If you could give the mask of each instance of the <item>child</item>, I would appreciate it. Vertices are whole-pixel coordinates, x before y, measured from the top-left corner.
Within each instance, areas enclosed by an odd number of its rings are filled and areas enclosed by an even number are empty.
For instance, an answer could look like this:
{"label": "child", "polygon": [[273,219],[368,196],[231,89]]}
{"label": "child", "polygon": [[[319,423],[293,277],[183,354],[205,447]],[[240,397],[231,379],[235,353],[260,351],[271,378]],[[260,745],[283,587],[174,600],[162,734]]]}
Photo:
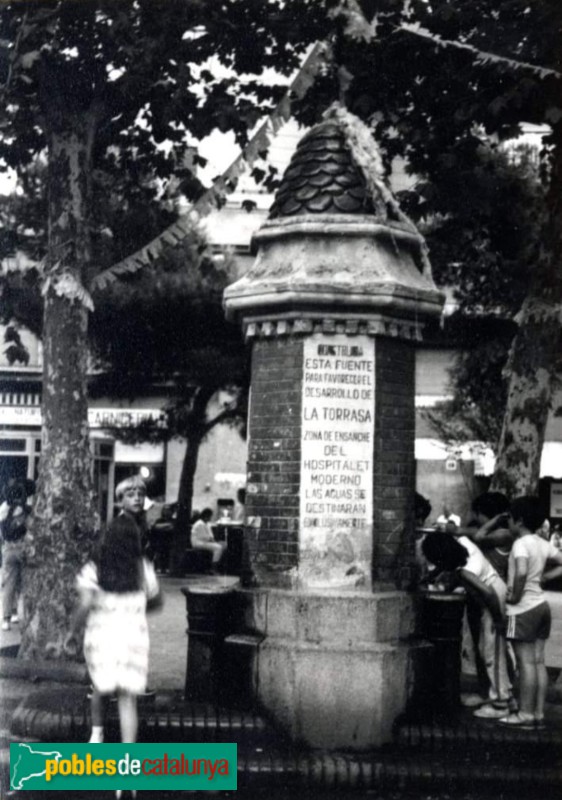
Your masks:
{"label": "child", "polygon": [[[551,612],[541,587],[541,581],[546,564],[549,560],[562,567],[562,554],[555,546],[537,534],[546,516],[541,512],[538,497],[524,496],[512,501],[509,523],[510,529],[515,539],[509,558],[508,571],[507,616],[507,637],[513,645],[519,670],[519,711],[500,719],[500,723],[507,726],[528,729],[544,727],[544,709],[548,680],[544,657],[545,640],[550,636]],[[555,569],[548,577],[559,571]]]}
{"label": "child", "polygon": [[448,534],[437,532],[427,535],[421,547],[427,559],[439,569],[455,572],[460,584],[484,607],[482,615],[482,635],[479,642],[480,652],[486,668],[490,686],[487,703],[474,711],[474,716],[491,719],[498,718],[506,715],[511,702],[511,687],[507,670],[504,611],[505,611],[506,586],[497,573],[476,546],[466,537],[456,538]]}
{"label": "child", "polygon": [[135,742],[138,728],[137,695],[145,690],[148,668],[149,643],[146,616],[147,585],[155,583],[155,576],[150,564],[142,557],[141,534],[137,519],[142,515],[146,489],[141,477],[133,476],[121,482],[116,489],[117,500],[121,507],[121,512],[109,526],[103,537],[97,557],[85,565],[77,579],[80,605],[66,642],[67,652],[72,653],[72,642],[80,620],[87,617],[84,640],[84,654],[94,688],[91,701],[92,715],[92,731],[90,742],[104,742],[103,724],[105,697],[116,691],[122,742]]}
{"label": "child", "polygon": [[508,525],[510,507],[507,497],[499,492],[487,492],[476,497],[472,504],[472,510],[479,527],[471,537],[475,544],[481,549],[488,560],[496,570],[502,579],[507,583],[508,563],[509,555],[514,539]]}
{"label": "child", "polygon": [[[506,496],[499,492],[487,492],[475,497],[471,506],[477,529],[467,535],[480,549],[502,579],[506,585],[509,553],[513,542],[513,537],[508,526],[509,502]],[[467,620],[473,644],[475,664],[480,688],[478,695],[468,695],[463,700],[464,705],[482,706],[484,702],[482,697],[487,695],[489,683],[484,665],[480,656],[481,648],[480,639],[490,633],[489,628],[482,628],[482,612],[477,603],[468,598],[467,605]],[[513,655],[508,649],[508,668],[514,670]],[[486,716],[487,712],[484,708],[478,716]]]}

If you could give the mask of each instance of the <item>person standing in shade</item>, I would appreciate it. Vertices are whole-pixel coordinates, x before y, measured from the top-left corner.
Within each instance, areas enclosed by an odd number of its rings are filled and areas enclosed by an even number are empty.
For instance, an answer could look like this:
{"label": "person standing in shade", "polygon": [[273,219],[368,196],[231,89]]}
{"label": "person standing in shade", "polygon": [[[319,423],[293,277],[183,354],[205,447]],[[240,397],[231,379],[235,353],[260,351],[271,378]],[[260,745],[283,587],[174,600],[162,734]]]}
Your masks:
{"label": "person standing in shade", "polygon": [[240,524],[243,524],[245,519],[245,510],[246,492],[245,488],[240,488],[237,492],[236,498],[237,502],[234,509],[233,520]]}
{"label": "person standing in shade", "polygon": [[0,528],[2,536],[2,605],[3,611],[2,630],[7,631],[11,629],[11,625],[19,622],[18,609],[18,603],[21,591],[25,554],[25,545],[24,541],[27,531],[27,518],[32,508],[27,504],[28,490],[31,495],[34,489],[34,482],[15,483],[8,488],[5,501],[0,508]]}
{"label": "person standing in shade", "polygon": [[225,543],[216,541],[211,527],[210,522],[213,516],[213,511],[209,508],[204,508],[199,518],[193,525],[191,531],[191,545],[193,549],[210,552],[212,555],[212,564],[215,569],[223,557],[226,547]]}
{"label": "person standing in shade", "polygon": [[155,521],[150,530],[150,549],[153,556],[154,564],[157,572],[166,573],[169,569],[170,555],[174,530],[174,510],[172,505],[163,505],[160,517]]}
{"label": "person standing in shade", "polygon": [[479,526],[470,537],[481,550],[503,580],[507,583],[508,565],[509,555],[514,541],[514,537],[509,528],[510,505],[506,496],[499,492],[487,492],[476,497],[472,504],[472,510]]}

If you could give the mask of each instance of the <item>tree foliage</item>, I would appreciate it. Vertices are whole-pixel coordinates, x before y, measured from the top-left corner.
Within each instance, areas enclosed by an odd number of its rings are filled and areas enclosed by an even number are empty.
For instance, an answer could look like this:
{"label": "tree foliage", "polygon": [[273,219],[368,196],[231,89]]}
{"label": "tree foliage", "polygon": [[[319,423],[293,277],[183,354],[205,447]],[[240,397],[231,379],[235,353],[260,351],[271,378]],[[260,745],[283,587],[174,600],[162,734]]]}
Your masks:
{"label": "tree foliage", "polygon": [[[530,4],[521,0],[493,3],[486,0],[399,3],[392,0],[344,0],[333,7],[337,27],[334,68],[303,108],[303,115],[310,120],[314,113],[314,102],[323,105],[327,96],[340,90],[352,111],[370,120],[390,162],[394,155],[404,155],[412,173],[423,178],[412,204],[417,220],[427,220],[449,211],[442,206],[452,198],[437,191],[441,170],[462,170],[467,155],[477,168],[482,159],[482,135],[500,141],[516,135],[522,122],[549,124],[552,132],[543,139],[542,165],[547,213],[538,211],[539,232],[530,243],[535,249],[525,297],[516,316],[518,330],[511,347],[508,363],[507,401],[499,440],[495,487],[516,495],[536,491],[545,428],[560,351],[560,307],[562,303],[562,272],[559,261],[562,232],[561,186],[562,178],[562,109],[560,104],[562,7],[552,1]],[[490,250],[485,268],[493,276],[490,289],[497,283],[494,252]],[[459,185],[458,202],[467,201],[471,182]],[[506,237],[518,241],[515,226],[507,217]],[[474,289],[486,282],[470,264]]]}
{"label": "tree foliage", "polygon": [[[0,130],[0,167],[14,168],[22,178],[43,158],[47,169],[46,224],[47,242],[37,275],[43,302],[44,369],[43,382],[43,432],[41,472],[30,535],[30,557],[26,580],[22,657],[60,657],[72,601],[72,575],[95,541],[97,524],[93,503],[87,435],[87,351],[89,318],[95,303],[90,291],[107,258],[115,258],[136,246],[129,224],[135,210],[144,210],[144,220],[133,234],[150,239],[152,201],[166,191],[173,175],[188,198],[201,190],[193,176],[191,147],[213,129],[234,130],[241,143],[256,119],[254,96],[259,96],[262,112],[279,91],[254,79],[270,65],[283,75],[293,70],[311,34],[307,13],[297,26],[284,3],[249,0],[237,3],[200,0],[63,0],[4,3],[0,20],[0,80],[2,87]],[[291,10],[310,10],[305,1],[293,3]],[[121,207],[121,224],[108,228],[108,218],[117,219]],[[212,70],[217,61],[224,70]]]}
{"label": "tree foliage", "polygon": [[453,399],[426,414],[443,437],[451,441],[481,441],[496,450],[499,441],[506,402],[507,383],[506,364],[512,340],[517,330],[514,320],[530,288],[545,211],[545,193],[536,164],[526,151],[503,150],[483,144],[476,160],[472,157],[460,168],[459,161],[453,170],[444,170],[430,185],[433,191],[439,193],[443,211],[426,224],[425,231],[432,257],[433,272],[438,284],[451,288],[458,310],[444,324],[445,329],[440,335],[459,348],[450,377]]}

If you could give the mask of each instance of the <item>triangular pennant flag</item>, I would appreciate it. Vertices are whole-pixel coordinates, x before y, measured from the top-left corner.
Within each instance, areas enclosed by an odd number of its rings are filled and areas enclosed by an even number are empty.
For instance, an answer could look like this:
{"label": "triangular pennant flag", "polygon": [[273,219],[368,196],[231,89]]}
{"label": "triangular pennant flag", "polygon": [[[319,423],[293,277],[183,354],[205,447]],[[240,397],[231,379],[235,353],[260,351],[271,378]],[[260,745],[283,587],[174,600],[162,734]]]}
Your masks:
{"label": "triangular pennant flag", "polygon": [[[228,193],[234,190],[237,177],[257,160],[259,153],[269,146],[271,139],[290,118],[290,99],[292,92],[301,98],[313,82],[321,66],[329,55],[330,49],[324,42],[316,42],[291,84],[274,110],[252,137],[242,152],[213,184],[194,204],[189,214],[205,217],[213,208],[221,208]],[[103,272],[93,279],[91,286],[92,291],[101,289],[124,273],[133,273],[149,263],[151,258],[156,259],[162,250],[163,242],[169,242],[175,238],[178,242],[188,231],[190,227],[179,219],[147,245]]]}

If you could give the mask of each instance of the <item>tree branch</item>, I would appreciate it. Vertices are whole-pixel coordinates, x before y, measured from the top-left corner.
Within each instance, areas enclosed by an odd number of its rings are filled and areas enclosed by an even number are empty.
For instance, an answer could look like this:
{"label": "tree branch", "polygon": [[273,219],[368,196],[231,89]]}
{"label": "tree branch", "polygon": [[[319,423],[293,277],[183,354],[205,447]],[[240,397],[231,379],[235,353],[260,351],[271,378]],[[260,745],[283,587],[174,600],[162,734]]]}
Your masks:
{"label": "tree branch", "polygon": [[238,399],[225,406],[220,413],[204,425],[204,435],[208,434],[215,426],[229,419],[232,419],[236,417],[238,406]]}
{"label": "tree branch", "polygon": [[[10,86],[13,74],[13,68],[19,54],[19,48],[29,15],[29,10],[26,10],[19,29],[17,35],[14,46],[13,51],[9,60],[8,72],[5,84],[1,87],[0,102],[3,108],[6,103],[6,99]],[[3,41],[2,46],[10,44]]]}

